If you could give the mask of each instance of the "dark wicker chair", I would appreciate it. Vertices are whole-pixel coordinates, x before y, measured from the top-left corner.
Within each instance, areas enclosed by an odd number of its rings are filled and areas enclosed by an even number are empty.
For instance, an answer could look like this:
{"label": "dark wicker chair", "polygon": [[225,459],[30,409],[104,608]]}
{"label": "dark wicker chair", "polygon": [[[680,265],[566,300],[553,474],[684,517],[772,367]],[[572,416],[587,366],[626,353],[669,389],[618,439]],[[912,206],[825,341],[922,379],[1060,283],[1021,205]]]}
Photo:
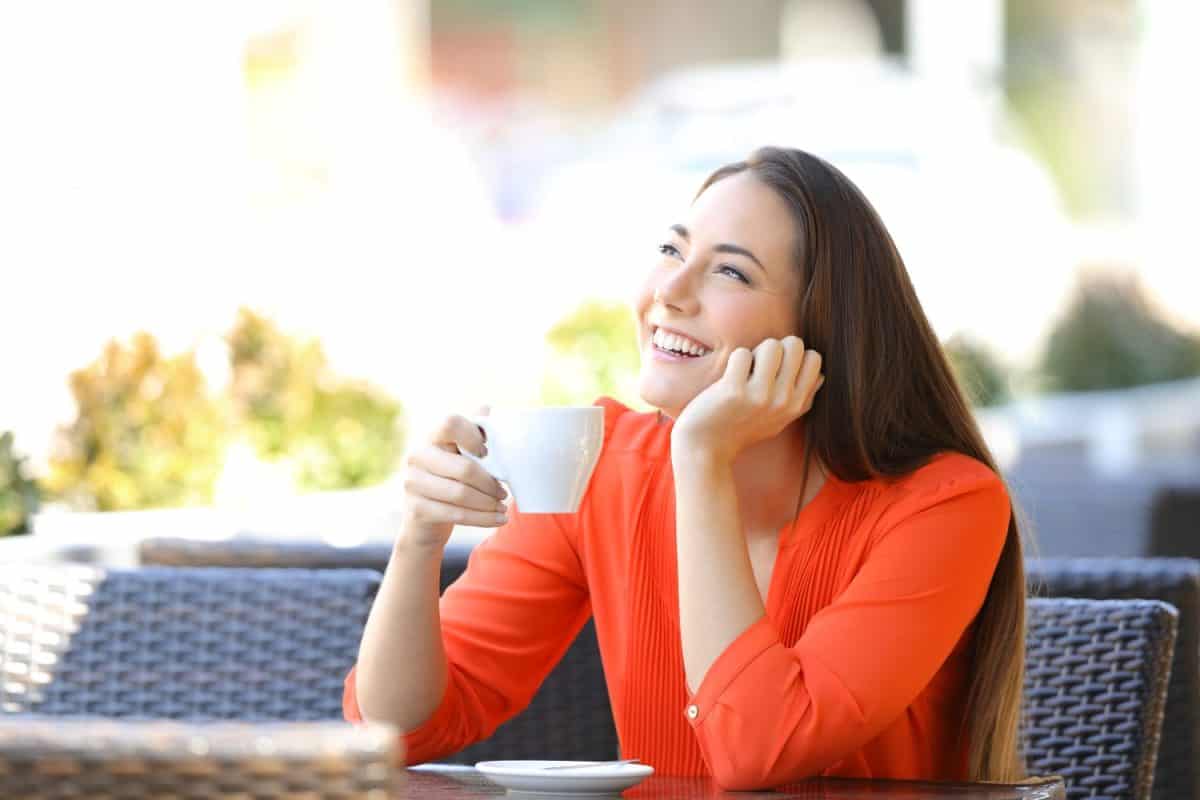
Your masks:
{"label": "dark wicker chair", "polygon": [[383,798],[405,795],[403,770],[397,767],[396,730],[384,725],[351,726],[334,722],[285,722],[263,723],[46,717],[31,719],[0,716],[0,797],[39,800],[82,800],[89,798],[208,800],[219,798]]}
{"label": "dark wicker chair", "polygon": [[[548,753],[563,759],[602,760],[616,757],[619,748],[593,623],[589,622],[539,689],[528,708],[498,728],[491,737],[447,758],[447,762],[469,764],[484,760],[547,758]],[[365,566],[383,571],[390,553],[390,543],[376,543],[346,548],[310,541],[284,541],[240,537],[224,541],[197,541],[174,538],[147,539],[139,548],[142,563],[200,566],[227,566],[337,568]],[[451,541],[444,555],[440,580],[443,591],[464,572],[472,546]]]}
{"label": "dark wicker chair", "polygon": [[1160,488],[1154,497],[1151,505],[1150,534],[1150,547],[1152,555],[1200,558],[1200,485],[1169,485]]}
{"label": "dark wicker chair", "polygon": [[1022,732],[1027,767],[1031,774],[1064,776],[1070,800],[1089,798],[1112,800],[1150,800],[1178,615],[1173,607],[1160,601],[1035,598],[1029,601],[1025,685]]}
{"label": "dark wicker chair", "polygon": [[378,573],[360,570],[326,571],[151,568],[105,570],[82,566],[49,567],[9,566],[0,568],[0,688],[0,713],[152,719],[271,721],[340,719],[342,679],[353,663],[369,608],[380,582]]}
{"label": "dark wicker chair", "polygon": [[1192,800],[1200,797],[1200,561],[1189,559],[1032,559],[1027,562],[1027,575],[1031,592],[1035,595],[1100,599],[1137,598],[1160,600],[1172,604],[1179,612],[1177,643],[1174,655],[1153,792],[1155,800]]}

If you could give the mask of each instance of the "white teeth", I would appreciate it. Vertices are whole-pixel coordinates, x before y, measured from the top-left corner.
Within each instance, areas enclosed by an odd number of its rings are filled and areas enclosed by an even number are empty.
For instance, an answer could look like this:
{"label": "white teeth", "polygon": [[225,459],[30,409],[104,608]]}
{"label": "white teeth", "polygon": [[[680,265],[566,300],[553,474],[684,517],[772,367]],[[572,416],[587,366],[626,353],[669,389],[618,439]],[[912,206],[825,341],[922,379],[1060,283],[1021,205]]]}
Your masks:
{"label": "white teeth", "polygon": [[660,348],[685,353],[694,356],[702,356],[708,354],[709,350],[692,341],[677,335],[665,332],[660,329],[656,329],[653,336],[653,343]]}

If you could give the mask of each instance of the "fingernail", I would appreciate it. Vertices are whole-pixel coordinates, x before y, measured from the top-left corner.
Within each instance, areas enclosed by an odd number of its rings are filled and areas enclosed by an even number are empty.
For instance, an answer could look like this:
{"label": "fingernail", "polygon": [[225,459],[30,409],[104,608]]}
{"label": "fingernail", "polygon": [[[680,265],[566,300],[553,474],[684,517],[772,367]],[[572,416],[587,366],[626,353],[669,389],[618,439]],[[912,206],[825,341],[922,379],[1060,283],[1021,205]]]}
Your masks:
{"label": "fingernail", "polygon": [[480,451],[479,457],[482,458],[486,457],[488,454],[488,450],[485,444],[484,446],[481,446]]}

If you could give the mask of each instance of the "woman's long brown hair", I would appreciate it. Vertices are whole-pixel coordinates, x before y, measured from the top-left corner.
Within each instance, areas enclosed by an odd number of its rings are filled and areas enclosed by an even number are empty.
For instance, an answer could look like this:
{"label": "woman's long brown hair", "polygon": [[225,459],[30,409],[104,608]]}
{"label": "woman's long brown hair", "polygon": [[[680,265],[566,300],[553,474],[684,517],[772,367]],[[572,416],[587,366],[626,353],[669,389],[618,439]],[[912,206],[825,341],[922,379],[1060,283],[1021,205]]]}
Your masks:
{"label": "woman's long brown hair", "polygon": [[[849,179],[828,163],[802,151],[769,147],[755,151],[747,160],[721,167],[706,180],[700,192],[716,181],[747,170],[785,199],[795,219],[797,259],[801,277],[798,336],[822,356],[825,382],[806,418],[806,449],[840,479],[850,481],[907,475],[941,452],[954,451],[981,461],[1000,474],[940,345],[922,309],[895,244],[873,207]],[[969,744],[969,776],[971,780],[1012,781],[1023,776],[1017,738],[1024,667],[1025,585],[1021,539],[1014,509],[1001,555],[975,626],[971,674],[963,721]]]}

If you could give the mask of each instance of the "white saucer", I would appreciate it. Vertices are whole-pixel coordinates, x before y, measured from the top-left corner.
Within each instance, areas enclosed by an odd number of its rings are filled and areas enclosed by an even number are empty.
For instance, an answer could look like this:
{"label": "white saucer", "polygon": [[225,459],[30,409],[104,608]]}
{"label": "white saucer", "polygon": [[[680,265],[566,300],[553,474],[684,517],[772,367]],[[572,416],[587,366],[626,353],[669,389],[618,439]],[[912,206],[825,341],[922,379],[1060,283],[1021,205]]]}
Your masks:
{"label": "white saucer", "polygon": [[[580,795],[600,795],[616,793],[635,785],[654,773],[653,767],[643,764],[627,764],[596,766],[585,766],[595,763],[586,761],[517,760],[479,762],[474,767],[489,780],[514,792],[531,794]],[[546,766],[564,766],[579,764],[579,769],[545,770]]]}

